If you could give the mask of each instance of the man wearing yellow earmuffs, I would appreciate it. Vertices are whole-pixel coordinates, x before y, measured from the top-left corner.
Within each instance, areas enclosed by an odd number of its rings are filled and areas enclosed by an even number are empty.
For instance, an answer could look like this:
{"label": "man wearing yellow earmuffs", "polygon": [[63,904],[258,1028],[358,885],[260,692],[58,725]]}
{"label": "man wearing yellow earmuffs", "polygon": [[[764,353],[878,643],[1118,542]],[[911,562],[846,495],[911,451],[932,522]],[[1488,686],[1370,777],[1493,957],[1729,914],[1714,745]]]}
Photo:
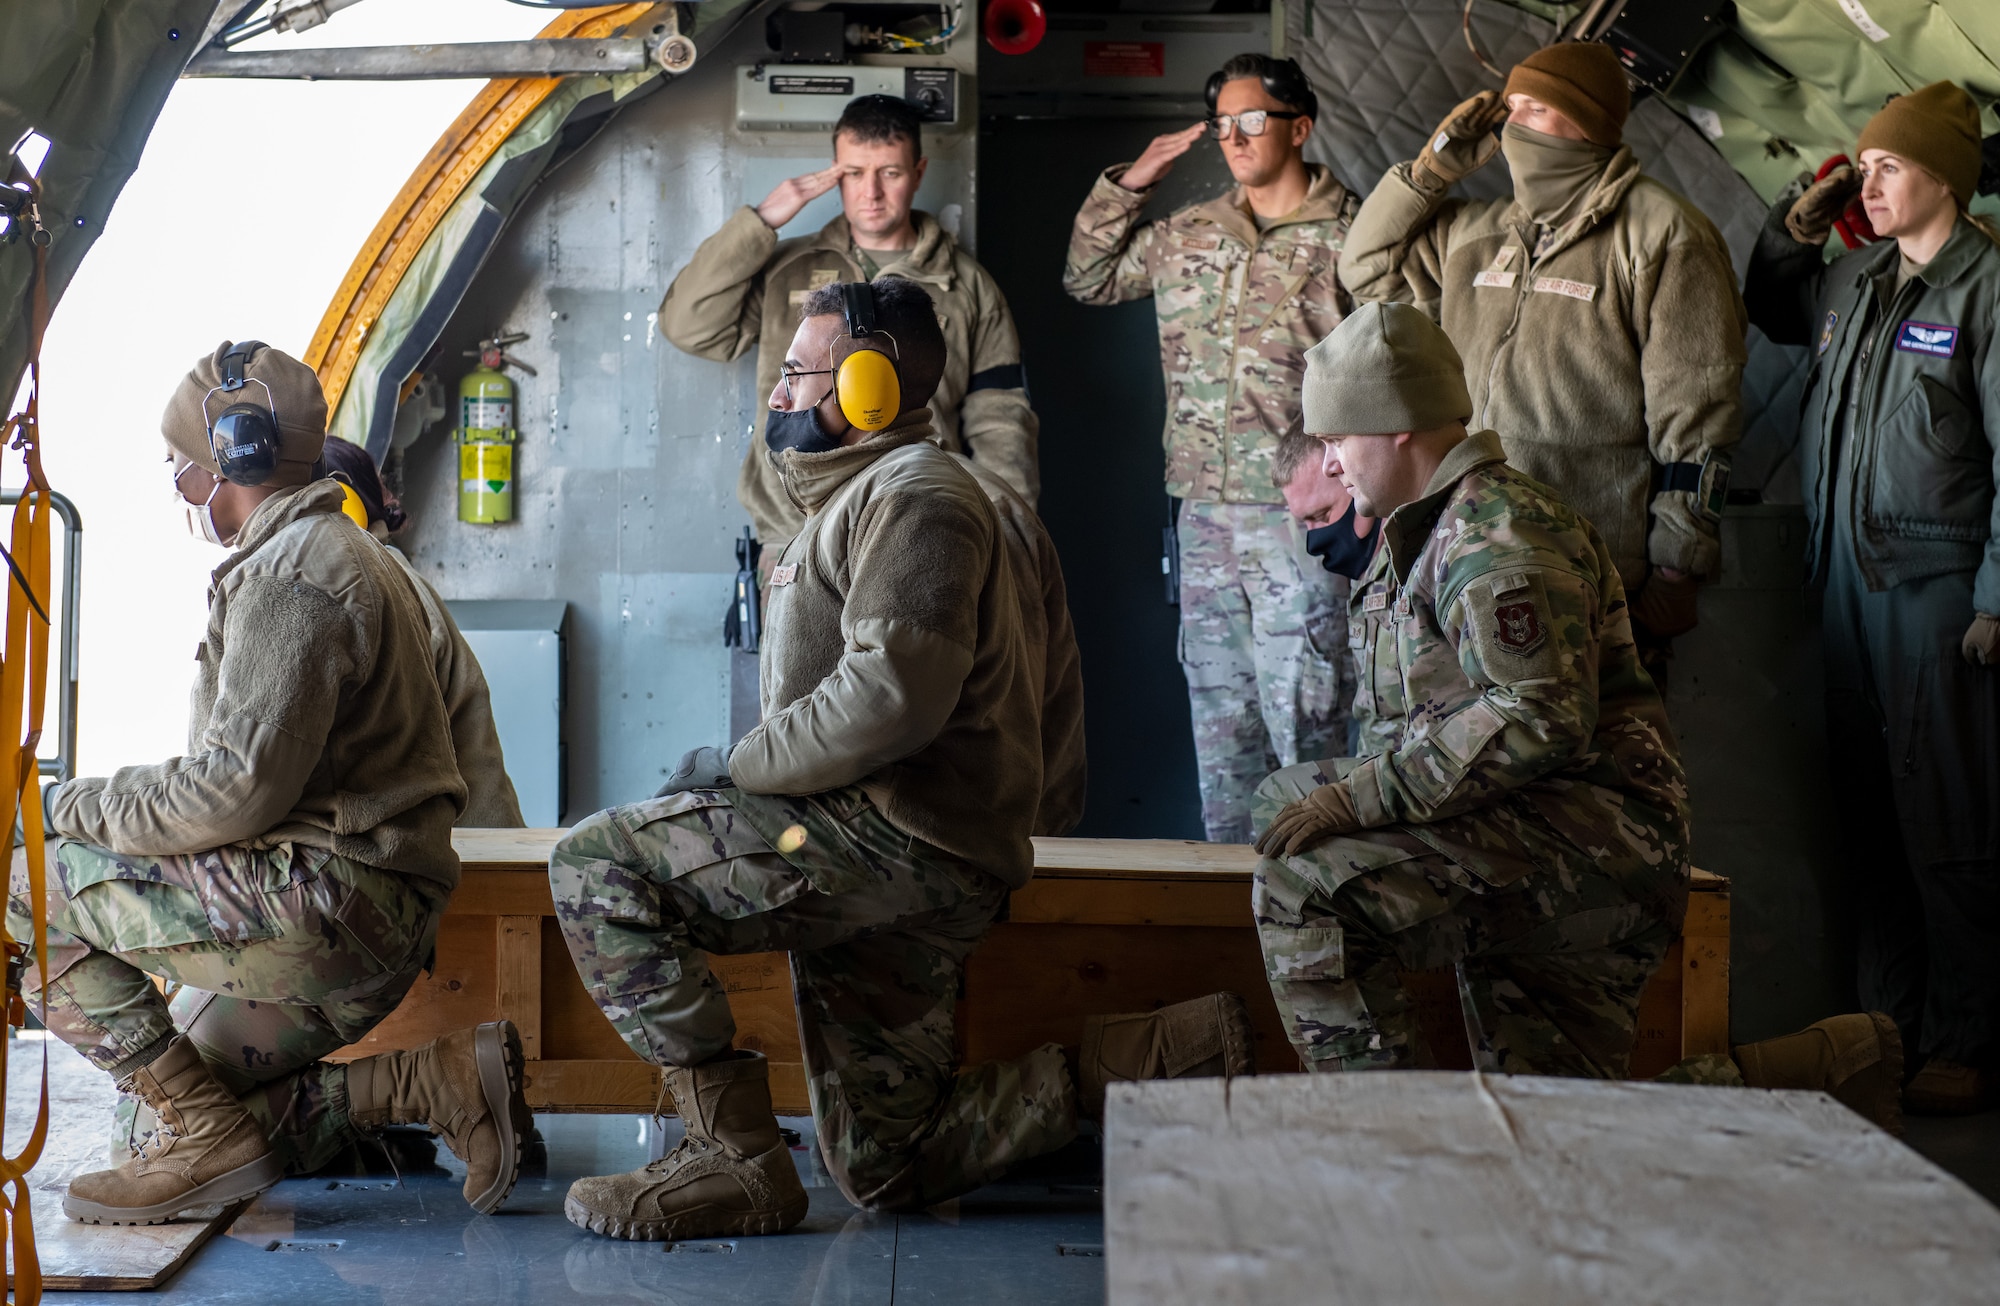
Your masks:
{"label": "man wearing yellow earmuffs", "polygon": [[[951,1023],[964,962],[1033,867],[1031,835],[1043,797],[1042,711],[1003,529],[987,494],[934,440],[927,408],[947,352],[930,297],[915,283],[892,278],[813,291],[770,398],[765,451],[806,524],[773,567],[762,669],[762,722],[729,751],[695,749],[656,798],[591,816],[557,844],[549,873],[557,912],[585,985],[634,1053],[663,1068],[688,1136],[671,1154],[635,1172],[577,1180],[564,1207],[572,1223],[613,1238],[655,1240],[781,1232],[804,1218],[808,1202],[772,1111],[767,1059],[734,1045],[735,1022],[704,955],[790,950],[806,1073],[826,1167],[849,1199],[869,1210],[919,1210],[971,1190],[1073,1137],[1080,1093],[1063,1048],[1050,1043],[1011,1061],[959,1069]],[[1216,995],[1153,1013],[1085,1022],[1076,1075],[1092,1098],[1106,1079],[1249,1069],[1249,1022],[1241,999]]]}

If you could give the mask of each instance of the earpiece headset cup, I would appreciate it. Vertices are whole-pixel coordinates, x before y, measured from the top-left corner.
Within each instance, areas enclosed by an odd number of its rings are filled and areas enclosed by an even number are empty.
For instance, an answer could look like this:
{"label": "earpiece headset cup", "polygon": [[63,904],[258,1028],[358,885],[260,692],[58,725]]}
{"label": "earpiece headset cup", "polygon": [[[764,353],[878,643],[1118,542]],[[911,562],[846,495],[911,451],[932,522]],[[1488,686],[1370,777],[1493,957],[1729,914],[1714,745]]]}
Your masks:
{"label": "earpiece headset cup", "polygon": [[895,339],[876,327],[873,286],[865,282],[843,284],[842,291],[847,334],[858,347],[835,365],[835,392],[840,411],[853,426],[870,432],[880,430],[891,424],[901,411],[900,377],[896,360],[873,342],[878,335],[896,349]]}
{"label": "earpiece headset cup", "polygon": [[342,513],[363,530],[367,530],[369,526],[367,509],[360,495],[355,488],[344,480],[339,480],[343,491]]}
{"label": "earpiece headset cup", "polygon": [[840,365],[835,376],[836,394],[841,411],[851,424],[866,431],[880,430],[891,424],[900,412],[900,381],[894,361],[886,354],[874,348],[862,348],[849,355]]}
{"label": "earpiece headset cup", "polygon": [[[257,384],[265,392],[266,406],[246,401],[229,404],[210,424],[208,431],[211,452],[224,479],[243,486],[261,486],[276,470],[280,445],[278,424],[268,385],[258,379]],[[244,341],[233,344],[222,360],[222,384],[216,389],[227,395],[243,389],[248,379],[245,370],[254,350],[265,347],[261,341]]]}

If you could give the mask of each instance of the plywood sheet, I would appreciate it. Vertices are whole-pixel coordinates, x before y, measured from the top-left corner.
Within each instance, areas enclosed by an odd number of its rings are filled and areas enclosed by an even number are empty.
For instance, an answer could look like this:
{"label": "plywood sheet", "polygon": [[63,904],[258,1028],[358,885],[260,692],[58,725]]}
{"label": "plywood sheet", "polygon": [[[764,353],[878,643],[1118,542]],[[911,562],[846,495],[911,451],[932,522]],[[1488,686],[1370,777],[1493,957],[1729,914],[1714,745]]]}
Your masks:
{"label": "plywood sheet", "polygon": [[1105,1224],[1109,1302],[1144,1306],[1178,1303],[1571,1304],[1723,1302],[1991,1302],[2000,1276],[2000,1213],[1966,1186],[1823,1094],[1426,1072],[1381,1073],[1113,1085],[1107,1119]]}
{"label": "plywood sheet", "polygon": [[[45,1286],[52,1289],[95,1291],[148,1289],[164,1283],[201,1244],[227,1225],[242,1206],[211,1209],[165,1225],[117,1228],[76,1223],[62,1214],[61,1201],[72,1174],[106,1168],[117,1094],[110,1078],[64,1044],[49,1039],[51,1118],[49,1137],[40,1162],[30,1174],[34,1224]],[[32,1035],[14,1040],[9,1047],[5,1143],[9,1156],[18,1153],[33,1127],[40,1082],[41,1039]]]}

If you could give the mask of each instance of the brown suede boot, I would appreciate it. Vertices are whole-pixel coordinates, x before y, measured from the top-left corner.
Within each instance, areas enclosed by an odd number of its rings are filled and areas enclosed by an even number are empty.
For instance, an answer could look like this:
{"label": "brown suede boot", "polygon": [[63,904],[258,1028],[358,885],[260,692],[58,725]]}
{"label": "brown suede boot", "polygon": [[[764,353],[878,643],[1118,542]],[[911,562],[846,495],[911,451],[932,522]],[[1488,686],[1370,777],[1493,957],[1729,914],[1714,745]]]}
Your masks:
{"label": "brown suede boot", "polygon": [[1234,1077],[1253,1073],[1252,1033],[1246,1002],[1233,992],[1220,992],[1145,1013],[1086,1017],[1079,1057],[1079,1114],[1101,1121],[1108,1082],[1171,1078]]}
{"label": "brown suede boot", "polygon": [[1847,1014],[1822,1020],[1794,1034],[1735,1047],[1732,1054],[1748,1087],[1820,1090],[1898,1137],[1904,1131],[1900,1101],[1903,1058],[1901,1039],[1894,1021],[1881,1012]]}
{"label": "brown suede boot", "polygon": [[391,1124],[417,1124],[429,1126],[468,1167],[463,1194],[476,1211],[489,1214],[505,1200],[518,1178],[524,1143],[534,1127],[522,1088],[523,1051],[515,1026],[504,1020],[458,1031],[413,1051],[388,1053],[351,1062],[347,1074],[350,1119],[357,1128],[372,1131]]}
{"label": "brown suede boot", "polygon": [[667,1067],[665,1080],[686,1128],[686,1138],[664,1157],[628,1174],[580,1178],[571,1185],[564,1212],[572,1224],[609,1237],[641,1242],[780,1233],[804,1219],[809,1201],[779,1131],[770,1101],[767,1059],[759,1053],[737,1050],[695,1067]]}
{"label": "brown suede boot", "polygon": [[141,1098],[157,1116],[156,1130],[135,1158],[114,1169],[78,1175],[71,1181],[63,1205],[68,1217],[87,1223],[121,1225],[163,1223],[188,1209],[225,1204],[255,1196],[283,1178],[282,1166],[258,1124],[214,1078],[191,1041],[176,1034],[163,1053],[119,1083],[120,1090]]}
{"label": "brown suede boot", "polygon": [[1993,1106],[1995,1097],[1993,1077],[1983,1070],[1939,1057],[1933,1057],[1926,1061],[1904,1090],[1903,1103],[1912,1114],[1928,1116],[1953,1116],[1975,1114]]}

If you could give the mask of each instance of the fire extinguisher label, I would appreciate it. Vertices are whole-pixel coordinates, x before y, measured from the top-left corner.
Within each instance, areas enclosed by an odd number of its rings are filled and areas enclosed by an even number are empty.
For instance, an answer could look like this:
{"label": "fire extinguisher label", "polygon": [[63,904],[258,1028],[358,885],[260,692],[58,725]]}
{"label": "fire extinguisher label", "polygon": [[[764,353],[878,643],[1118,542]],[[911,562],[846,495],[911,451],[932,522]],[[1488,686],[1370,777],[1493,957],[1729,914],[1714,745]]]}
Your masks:
{"label": "fire extinguisher label", "polygon": [[461,425],[467,430],[503,430],[511,428],[514,423],[513,405],[512,400],[466,397],[462,400],[463,418]]}
{"label": "fire extinguisher label", "polygon": [[461,446],[460,480],[464,482],[486,482],[494,493],[501,492],[512,479],[512,447],[504,444],[467,444]]}

